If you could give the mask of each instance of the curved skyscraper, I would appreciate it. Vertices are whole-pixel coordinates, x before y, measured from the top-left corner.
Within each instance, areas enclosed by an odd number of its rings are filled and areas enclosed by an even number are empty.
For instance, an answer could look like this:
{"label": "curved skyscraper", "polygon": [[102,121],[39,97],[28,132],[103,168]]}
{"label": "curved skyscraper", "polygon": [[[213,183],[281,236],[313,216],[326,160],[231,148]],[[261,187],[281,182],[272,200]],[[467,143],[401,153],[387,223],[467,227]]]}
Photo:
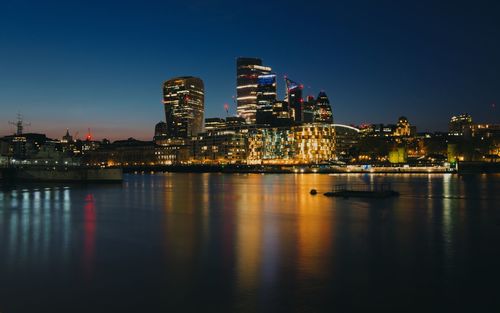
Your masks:
{"label": "curved skyscraper", "polygon": [[195,77],[188,76],[172,78],[163,84],[163,101],[165,110],[167,129],[167,134],[169,138],[187,138],[203,131],[204,111],[204,85],[202,80]]}
{"label": "curved skyscraper", "polygon": [[246,122],[252,124],[256,122],[257,102],[257,97],[259,82],[259,76],[271,74],[271,68],[262,65],[262,60],[257,58],[245,58],[241,57],[237,59],[237,83],[236,81],[237,89],[237,112],[239,116],[245,118]]}
{"label": "curved skyscraper", "polygon": [[314,122],[321,123],[329,123],[329,124],[333,123],[333,115],[331,106],[328,97],[325,92],[321,91],[318,95],[317,99],[316,100],[316,105],[314,118]]}

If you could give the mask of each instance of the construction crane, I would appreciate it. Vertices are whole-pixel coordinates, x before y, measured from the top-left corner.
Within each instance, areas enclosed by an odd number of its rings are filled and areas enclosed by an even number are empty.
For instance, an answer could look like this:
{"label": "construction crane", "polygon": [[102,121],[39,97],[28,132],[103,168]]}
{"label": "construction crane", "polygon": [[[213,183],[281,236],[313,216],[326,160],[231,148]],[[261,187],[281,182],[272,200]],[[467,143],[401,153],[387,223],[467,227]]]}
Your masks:
{"label": "construction crane", "polygon": [[15,122],[9,121],[9,124],[16,126],[16,135],[18,136],[22,136],[24,128],[24,127],[31,126],[31,124],[29,123],[24,123],[22,116],[19,112],[17,115],[17,122]]}

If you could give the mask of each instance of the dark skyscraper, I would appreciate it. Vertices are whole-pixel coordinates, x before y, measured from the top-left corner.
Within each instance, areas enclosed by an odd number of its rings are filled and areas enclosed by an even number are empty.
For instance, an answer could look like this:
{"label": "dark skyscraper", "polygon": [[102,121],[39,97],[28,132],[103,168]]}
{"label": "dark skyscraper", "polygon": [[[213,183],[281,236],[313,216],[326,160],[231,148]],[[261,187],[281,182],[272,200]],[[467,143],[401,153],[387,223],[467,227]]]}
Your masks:
{"label": "dark skyscraper", "polygon": [[316,100],[316,109],[315,113],[314,122],[321,123],[329,123],[329,124],[333,123],[333,115],[331,106],[328,98],[325,92],[321,91],[318,95],[317,99]]}
{"label": "dark skyscraper", "polygon": [[303,123],[310,123],[314,122],[314,116],[316,109],[316,101],[314,97],[314,96],[309,95],[304,103],[303,108]]}
{"label": "dark skyscraper", "polygon": [[303,119],[303,101],[302,94],[303,86],[285,77],[286,89],[286,100],[289,104],[293,119],[297,123],[302,123]]}
{"label": "dark skyscraper", "polygon": [[257,96],[259,76],[270,74],[272,68],[268,67],[262,66],[262,60],[257,58],[237,58],[237,83],[236,81],[237,88],[237,111],[238,115],[244,118],[247,123],[256,123],[257,101]]}
{"label": "dark skyscraper", "polygon": [[258,79],[257,96],[256,124],[272,124],[273,114],[273,104],[275,103],[277,94],[276,91],[276,74],[269,74],[265,75],[259,75]]}
{"label": "dark skyscraper", "polygon": [[163,101],[165,109],[167,129],[167,133],[170,138],[187,138],[203,131],[204,109],[204,85],[201,79],[194,77],[178,77],[166,81],[163,86]]}

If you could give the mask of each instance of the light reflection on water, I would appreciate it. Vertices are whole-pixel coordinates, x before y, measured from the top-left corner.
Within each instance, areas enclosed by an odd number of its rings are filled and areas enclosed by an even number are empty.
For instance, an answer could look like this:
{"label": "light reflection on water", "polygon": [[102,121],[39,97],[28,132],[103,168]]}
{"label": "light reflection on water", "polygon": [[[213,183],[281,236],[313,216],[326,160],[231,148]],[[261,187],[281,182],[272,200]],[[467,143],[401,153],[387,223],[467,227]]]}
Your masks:
{"label": "light reflection on water", "polygon": [[[23,188],[0,192],[0,222],[2,233],[2,257],[8,267],[28,266],[41,267],[48,266],[52,258],[57,259],[62,256],[62,259],[67,259],[67,251],[70,233],[70,212],[61,215],[59,211],[59,188],[46,188],[42,190],[38,188]],[[64,200],[70,209],[69,189],[64,195]],[[61,250],[61,255],[50,255],[54,249]],[[56,240],[63,239],[63,244],[59,246]]]}
{"label": "light reflection on water", "polygon": [[[496,264],[500,259],[498,248],[491,246],[492,238],[500,238],[500,215],[498,211],[500,176],[412,175],[353,175],[160,174],[127,176],[123,185],[22,186],[0,190],[0,288],[10,286],[0,300],[19,313],[24,309],[16,305],[17,294],[30,293],[29,283],[47,285],[39,290],[42,308],[54,305],[49,295],[57,290],[73,300],[57,304],[66,309],[82,295],[91,295],[87,308],[96,305],[110,311],[127,307],[191,311],[214,309],[222,311],[329,311],[333,309],[404,308],[409,303],[418,308],[447,306],[456,294],[471,293],[465,282],[475,284],[476,291],[488,295],[490,284],[471,274],[478,265],[493,277],[499,274]],[[375,183],[389,181],[402,195],[397,199],[331,199],[321,195],[311,196],[308,191],[315,187],[320,193],[330,190],[334,183]],[[492,297],[484,304],[492,305],[496,298]],[[109,298],[99,296],[104,289]]]}

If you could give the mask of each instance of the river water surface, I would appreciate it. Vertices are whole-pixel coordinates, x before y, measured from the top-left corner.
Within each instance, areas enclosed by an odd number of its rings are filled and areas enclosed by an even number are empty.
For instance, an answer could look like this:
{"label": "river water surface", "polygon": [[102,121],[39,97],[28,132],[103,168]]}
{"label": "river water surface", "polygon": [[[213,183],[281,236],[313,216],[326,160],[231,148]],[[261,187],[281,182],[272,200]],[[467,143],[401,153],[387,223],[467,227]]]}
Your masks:
{"label": "river water surface", "polygon": [[[412,175],[238,174],[168,174],[126,175],[124,184],[86,185],[70,185],[64,184],[3,186],[0,190],[0,313],[35,312],[349,312],[353,311],[442,312],[500,312],[500,175],[461,176],[449,174]],[[389,199],[340,199],[309,195],[309,189],[315,188],[321,193],[340,183],[374,183],[389,182],[402,196]]]}

